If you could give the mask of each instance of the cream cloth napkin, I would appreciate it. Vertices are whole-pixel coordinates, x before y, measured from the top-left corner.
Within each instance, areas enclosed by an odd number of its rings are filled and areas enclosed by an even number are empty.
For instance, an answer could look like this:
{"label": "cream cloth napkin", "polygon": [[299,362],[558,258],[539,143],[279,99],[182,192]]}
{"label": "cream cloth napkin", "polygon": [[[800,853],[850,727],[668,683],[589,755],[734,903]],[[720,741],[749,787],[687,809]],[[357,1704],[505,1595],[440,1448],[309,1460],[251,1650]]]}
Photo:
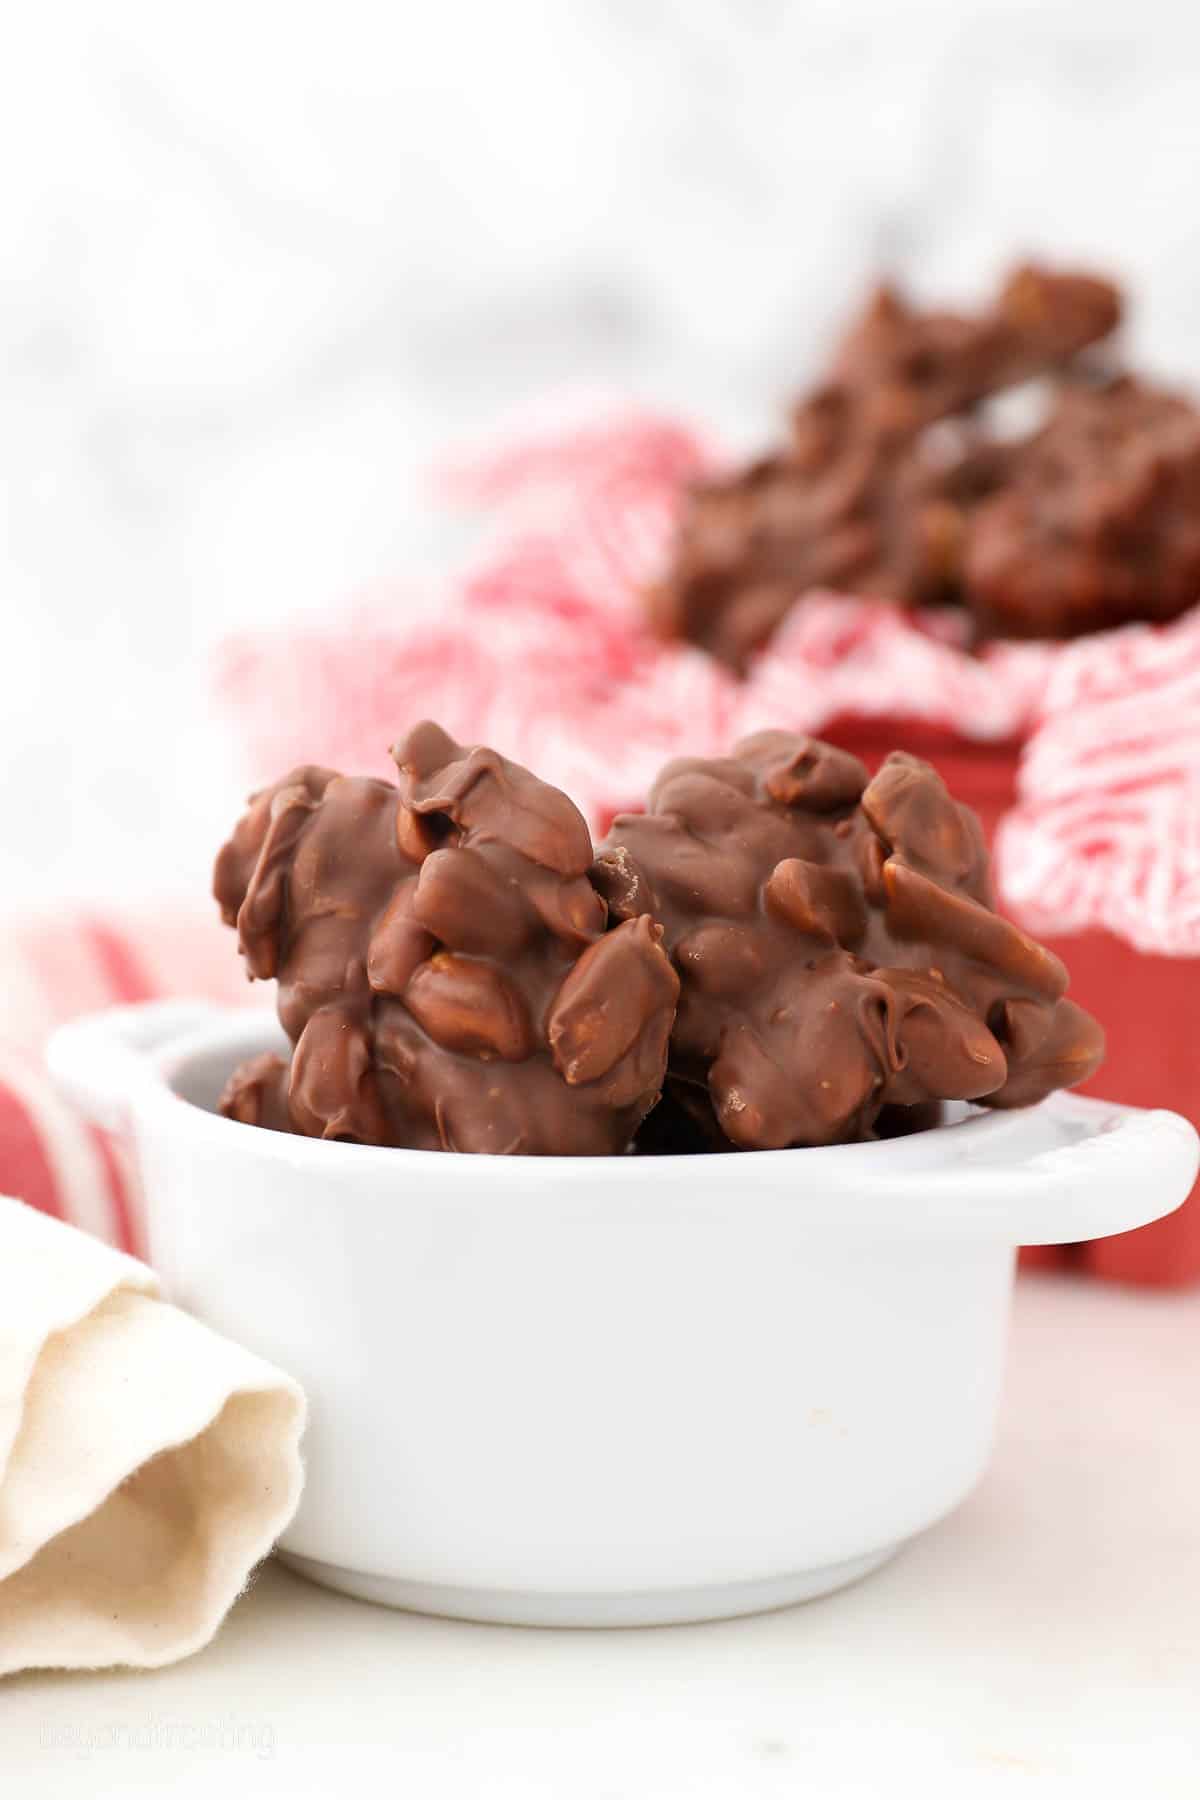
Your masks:
{"label": "cream cloth napkin", "polygon": [[157,1297],[157,1279],[145,1265],[15,1200],[0,1198],[0,1675],[28,1667],[159,1666],[207,1644],[253,1569],[294,1515],[302,1483],[299,1443],[305,1420],[304,1394],[290,1378]]}

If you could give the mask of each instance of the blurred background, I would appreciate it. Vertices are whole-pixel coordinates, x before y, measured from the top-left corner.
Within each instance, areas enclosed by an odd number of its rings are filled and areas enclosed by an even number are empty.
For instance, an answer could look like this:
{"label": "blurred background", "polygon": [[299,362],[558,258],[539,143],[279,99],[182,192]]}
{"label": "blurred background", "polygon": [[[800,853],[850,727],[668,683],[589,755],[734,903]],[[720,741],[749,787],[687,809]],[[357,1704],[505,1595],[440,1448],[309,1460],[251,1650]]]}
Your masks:
{"label": "blurred background", "polygon": [[865,0],[787,5],[766,0],[509,0],[509,4],[168,6],[112,0],[104,9],[46,1],[10,25],[1,75],[0,600],[0,750],[5,808],[0,877],[7,899],[201,889],[242,780],[206,695],[211,646],[230,628],[328,608],[387,583],[403,608],[455,550],[458,534],[430,497],[430,463],[550,391],[599,387],[667,404],[741,444],[766,432],[846,304],[885,267],[936,298],[972,300],[1020,252],[1087,261],[1126,277],[1136,294],[1131,336],[1142,367],[1200,379],[1200,247],[1194,222],[1200,154],[1200,14],[1184,6]]}

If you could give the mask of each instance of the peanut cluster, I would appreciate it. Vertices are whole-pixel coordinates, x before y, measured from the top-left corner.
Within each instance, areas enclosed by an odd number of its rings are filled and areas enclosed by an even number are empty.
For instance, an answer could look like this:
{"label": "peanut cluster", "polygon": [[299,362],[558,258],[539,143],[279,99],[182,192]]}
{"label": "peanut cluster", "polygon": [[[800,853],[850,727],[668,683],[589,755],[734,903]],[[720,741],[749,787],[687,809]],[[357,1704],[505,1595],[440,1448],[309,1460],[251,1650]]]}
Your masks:
{"label": "peanut cluster", "polygon": [[274,979],[291,1057],[258,1056],[233,1074],[220,1105],[229,1117],[279,1130],[377,1144],[488,1153],[605,1154],[651,1149],[764,1148],[832,1143],[914,1128],[945,1098],[1019,1107],[1089,1075],[1103,1050],[1099,1027],[1066,999],[1063,964],[993,911],[986,852],[975,815],[953,801],[930,766],[897,753],[872,780],[854,756],[803,737],[771,731],[746,740],[727,759],[675,761],[660,773],[645,814],[619,816],[596,857],[583,819],[567,796],[487,748],[464,749],[428,722],[394,749],[399,784],[302,767],[256,796],[217,860],[214,889],[253,978]]}
{"label": "peanut cluster", "polygon": [[1015,458],[1012,480],[977,514],[965,555],[965,578],[976,612],[990,630],[1010,636],[1070,636],[1135,620],[1168,621],[1200,601],[1200,410],[1185,397],[1124,376],[1104,384],[1064,387],[1044,424]]}
{"label": "peanut cluster", "polygon": [[279,1017],[293,1046],[290,1062],[260,1057],[234,1074],[221,1110],[246,1122],[372,1144],[495,1153],[598,1154],[622,1151],[661,1090],[678,984],[652,919],[630,920],[609,931],[605,904],[587,879],[593,848],[584,819],[566,796],[487,748],[464,749],[428,722],[395,748],[399,785],[306,766],[256,796],[217,861],[213,888],[253,978],[277,980]]}
{"label": "peanut cluster", "polygon": [[[1015,270],[990,308],[977,316],[919,310],[891,286],[880,289],[838,345],[824,379],[794,407],[788,442],[741,470],[696,489],[683,515],[668,571],[646,596],[651,623],[662,636],[694,641],[737,670],[765,643],[797,598],[810,588],[830,588],[911,605],[963,601],[981,616],[1010,621],[1004,603],[1011,570],[978,588],[979,559],[970,552],[977,526],[1022,473],[1035,490],[1046,462],[1036,438],[1011,443],[991,432],[978,410],[987,398],[1039,374],[1061,370],[1114,329],[1121,315],[1120,293],[1104,280],[1029,266]],[[1084,595],[1068,610],[1012,608],[1022,635],[1050,635],[1112,621],[1114,610],[1090,612]],[[1123,617],[1146,615],[1150,571],[1146,567],[1123,601]],[[1039,564],[1025,541],[1017,548],[1016,579],[1036,584]],[[1104,471],[1094,456],[1082,465],[1081,480],[1095,504]],[[1170,524],[1141,508],[1141,531],[1172,540]]]}
{"label": "peanut cluster", "polygon": [[665,1105],[648,1125],[658,1148],[683,1148],[692,1143],[755,1149],[835,1143],[870,1135],[883,1107],[918,1107],[949,1098],[1018,1107],[1085,1078],[1100,1061],[1104,1040],[1094,1021],[1063,997],[1068,980],[1063,964],[992,910],[987,854],[975,815],[953,801],[931,767],[907,755],[894,754],[872,780],[856,757],[787,732],[766,732],[744,741],[727,759],[677,761],[664,768],[651,792],[647,814],[618,816],[592,873],[614,920],[656,919],[681,980]]}

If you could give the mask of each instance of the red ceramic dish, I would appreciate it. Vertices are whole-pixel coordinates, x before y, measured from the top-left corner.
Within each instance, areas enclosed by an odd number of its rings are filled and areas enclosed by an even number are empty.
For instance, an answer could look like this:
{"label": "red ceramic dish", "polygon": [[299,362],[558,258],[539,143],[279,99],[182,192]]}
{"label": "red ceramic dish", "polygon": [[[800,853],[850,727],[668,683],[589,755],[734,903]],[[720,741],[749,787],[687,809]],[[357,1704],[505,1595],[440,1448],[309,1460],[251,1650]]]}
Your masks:
{"label": "red ceramic dish", "polygon": [[[1106,931],[1093,930],[1065,937],[1039,936],[1070,967],[1072,997],[1101,1020],[1110,1035],[1106,1063],[1082,1091],[1131,1104],[1167,1107],[1200,1124],[1200,1056],[1181,1054],[1178,1021],[1200,1014],[1200,960],[1143,953]],[[957,798],[976,808],[990,839],[1002,815],[1015,803],[1019,743],[981,744],[900,720],[844,718],[823,729],[822,736],[855,752],[873,769],[893,747],[904,747],[933,761]],[[1147,1227],[1090,1244],[1023,1251],[1026,1262],[1042,1267],[1083,1266],[1100,1277],[1157,1286],[1178,1286],[1200,1279],[1200,1182],[1183,1207],[1169,1217]]]}

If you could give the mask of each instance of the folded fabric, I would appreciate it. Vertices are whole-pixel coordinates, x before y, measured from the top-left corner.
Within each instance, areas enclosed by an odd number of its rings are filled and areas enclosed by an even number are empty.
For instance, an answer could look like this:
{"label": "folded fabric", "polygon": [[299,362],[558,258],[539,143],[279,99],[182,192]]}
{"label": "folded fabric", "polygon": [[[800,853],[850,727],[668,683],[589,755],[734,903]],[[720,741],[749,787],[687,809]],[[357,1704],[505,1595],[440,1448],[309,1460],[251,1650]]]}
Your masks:
{"label": "folded fabric", "polygon": [[0,1675],[26,1668],[95,1668],[117,1664],[150,1667],[176,1660],[203,1647],[295,1511],[302,1483],[299,1443],[306,1415],[303,1395],[293,1380],[161,1300],[150,1269],[16,1200],[0,1198]]}

